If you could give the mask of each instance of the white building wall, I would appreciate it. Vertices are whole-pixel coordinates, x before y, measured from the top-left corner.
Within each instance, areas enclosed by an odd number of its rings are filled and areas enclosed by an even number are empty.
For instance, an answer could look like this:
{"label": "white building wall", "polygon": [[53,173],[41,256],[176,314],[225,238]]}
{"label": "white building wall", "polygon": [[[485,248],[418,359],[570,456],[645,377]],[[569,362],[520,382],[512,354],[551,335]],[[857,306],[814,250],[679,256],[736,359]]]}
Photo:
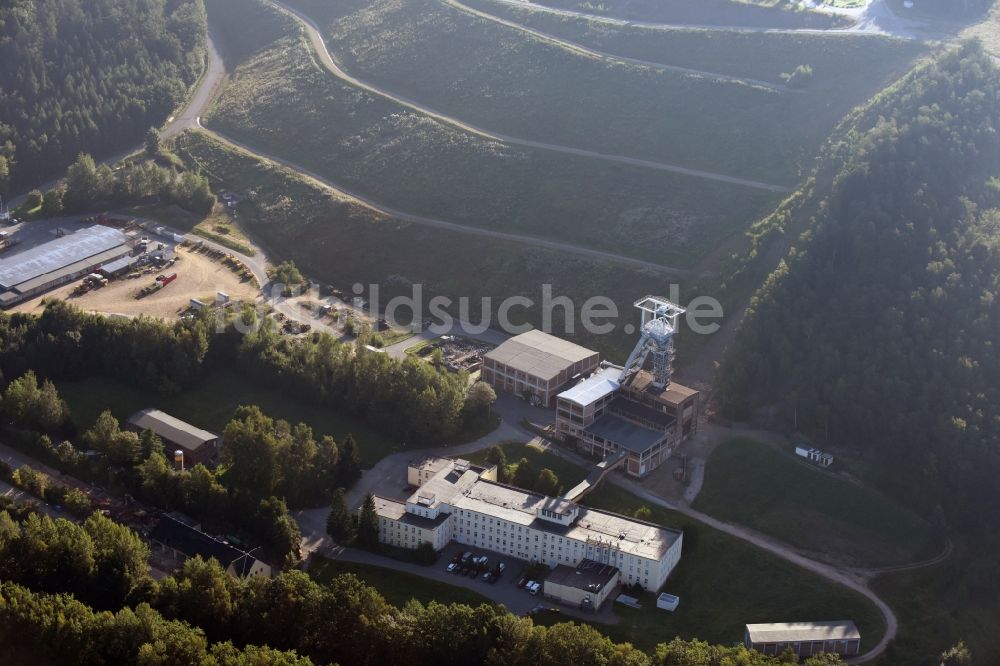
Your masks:
{"label": "white building wall", "polygon": [[436,550],[442,550],[453,540],[461,544],[492,551],[519,559],[543,563],[551,567],[561,564],[576,566],[584,558],[612,565],[621,569],[621,584],[638,584],[648,591],[656,591],[661,587],[680,560],[683,538],[680,534],[661,559],[652,559],[621,551],[609,543],[595,544],[537,529],[471,510],[442,505],[438,510],[449,515],[441,524],[432,529],[420,528],[398,520],[380,517],[379,538],[383,543],[404,548],[416,548],[424,541],[430,541]]}
{"label": "white building wall", "polygon": [[[558,564],[576,566],[582,559],[595,559],[598,548],[586,542],[521,525],[466,509],[458,509],[453,515],[453,538],[460,544],[491,550],[524,560],[541,562],[553,567]],[[682,539],[678,538],[661,560],[642,557],[612,549],[598,560],[622,569],[621,583],[638,583],[651,592],[659,589],[679,560]]]}

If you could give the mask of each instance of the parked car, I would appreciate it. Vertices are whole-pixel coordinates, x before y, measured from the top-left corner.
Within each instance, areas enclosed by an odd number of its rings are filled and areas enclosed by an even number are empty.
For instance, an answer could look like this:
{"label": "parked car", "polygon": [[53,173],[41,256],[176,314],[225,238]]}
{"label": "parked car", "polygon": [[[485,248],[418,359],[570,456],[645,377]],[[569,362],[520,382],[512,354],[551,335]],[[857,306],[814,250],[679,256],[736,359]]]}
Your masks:
{"label": "parked car", "polygon": [[522,589],[527,584],[528,580],[526,576],[522,576],[517,582],[517,586]]}
{"label": "parked car", "polygon": [[455,571],[458,567],[457,563],[456,562],[452,562],[447,565],[446,571],[450,573]]}
{"label": "parked car", "polygon": [[528,584],[527,588],[530,594],[534,596],[540,592],[541,588],[541,583],[533,581]]}
{"label": "parked car", "polygon": [[482,580],[488,582],[492,579],[493,575],[493,571],[486,571],[482,576]]}

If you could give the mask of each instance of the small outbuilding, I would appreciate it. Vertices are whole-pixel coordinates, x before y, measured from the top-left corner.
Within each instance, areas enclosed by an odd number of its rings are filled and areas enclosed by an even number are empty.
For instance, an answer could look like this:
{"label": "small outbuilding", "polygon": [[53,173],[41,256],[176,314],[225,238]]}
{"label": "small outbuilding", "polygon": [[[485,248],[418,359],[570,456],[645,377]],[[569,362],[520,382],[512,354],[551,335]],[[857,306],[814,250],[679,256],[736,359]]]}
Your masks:
{"label": "small outbuilding", "polygon": [[657,608],[672,612],[676,610],[679,604],[679,597],[664,592],[659,595],[657,599]]}
{"label": "small outbuilding", "polygon": [[847,657],[858,656],[861,648],[861,636],[854,622],[848,620],[840,621],[798,622],[784,623],[746,624],[744,642],[745,646],[767,655],[778,655],[790,647],[801,659],[823,653],[832,653]]}
{"label": "small outbuilding", "polygon": [[220,436],[192,425],[157,409],[149,408],[136,413],[129,417],[127,424],[129,429],[140,433],[148,429],[158,436],[169,450],[182,450],[185,468],[201,463],[206,464],[216,456]]}
{"label": "small outbuilding", "polygon": [[796,446],[795,451],[796,455],[802,457],[823,468],[828,468],[834,463],[834,455],[812,447]]}
{"label": "small outbuilding", "polygon": [[569,606],[596,612],[617,588],[620,581],[620,570],[616,567],[585,559],[575,567],[560,565],[550,572],[544,582],[544,596]]}
{"label": "small outbuilding", "polygon": [[271,566],[234,546],[204,533],[196,526],[167,514],[162,517],[150,534],[150,539],[153,549],[181,561],[191,557],[200,556],[204,559],[215,558],[229,574],[241,578],[260,576],[270,577],[272,573]]}

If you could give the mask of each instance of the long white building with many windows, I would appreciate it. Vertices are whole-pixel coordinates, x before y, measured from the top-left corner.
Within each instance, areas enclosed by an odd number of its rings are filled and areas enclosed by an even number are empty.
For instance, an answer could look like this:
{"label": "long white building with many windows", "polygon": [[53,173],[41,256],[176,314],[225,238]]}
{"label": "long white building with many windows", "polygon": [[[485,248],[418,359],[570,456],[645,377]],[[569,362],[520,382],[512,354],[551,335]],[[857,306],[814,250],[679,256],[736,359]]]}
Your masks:
{"label": "long white building with many windows", "polygon": [[658,590],[679,562],[683,539],[681,531],[587,507],[559,498],[548,497],[496,482],[496,469],[477,467],[461,460],[452,460],[445,464],[404,502],[376,496],[376,506],[380,519],[380,540],[391,545],[414,549],[426,540],[439,550],[452,541],[555,567],[560,564],[574,566],[585,559],[612,565],[620,569],[622,584],[638,584],[650,591]]}

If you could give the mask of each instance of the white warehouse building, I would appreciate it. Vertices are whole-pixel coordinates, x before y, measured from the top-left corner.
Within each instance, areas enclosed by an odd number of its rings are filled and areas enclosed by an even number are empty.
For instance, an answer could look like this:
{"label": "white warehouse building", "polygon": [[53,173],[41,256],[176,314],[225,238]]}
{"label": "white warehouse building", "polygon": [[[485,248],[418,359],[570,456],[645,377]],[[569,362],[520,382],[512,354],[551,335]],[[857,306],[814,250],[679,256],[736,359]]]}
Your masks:
{"label": "white warehouse building", "polygon": [[463,460],[450,460],[404,502],[376,496],[376,506],[380,519],[380,541],[395,546],[414,549],[427,540],[439,551],[452,541],[505,554],[522,560],[544,563],[551,567],[562,565],[575,566],[585,559],[614,566],[621,570],[621,584],[638,584],[650,591],[658,590],[679,562],[683,539],[683,532],[631,518],[589,508],[564,499],[548,497],[496,482],[496,469],[477,467]]}

